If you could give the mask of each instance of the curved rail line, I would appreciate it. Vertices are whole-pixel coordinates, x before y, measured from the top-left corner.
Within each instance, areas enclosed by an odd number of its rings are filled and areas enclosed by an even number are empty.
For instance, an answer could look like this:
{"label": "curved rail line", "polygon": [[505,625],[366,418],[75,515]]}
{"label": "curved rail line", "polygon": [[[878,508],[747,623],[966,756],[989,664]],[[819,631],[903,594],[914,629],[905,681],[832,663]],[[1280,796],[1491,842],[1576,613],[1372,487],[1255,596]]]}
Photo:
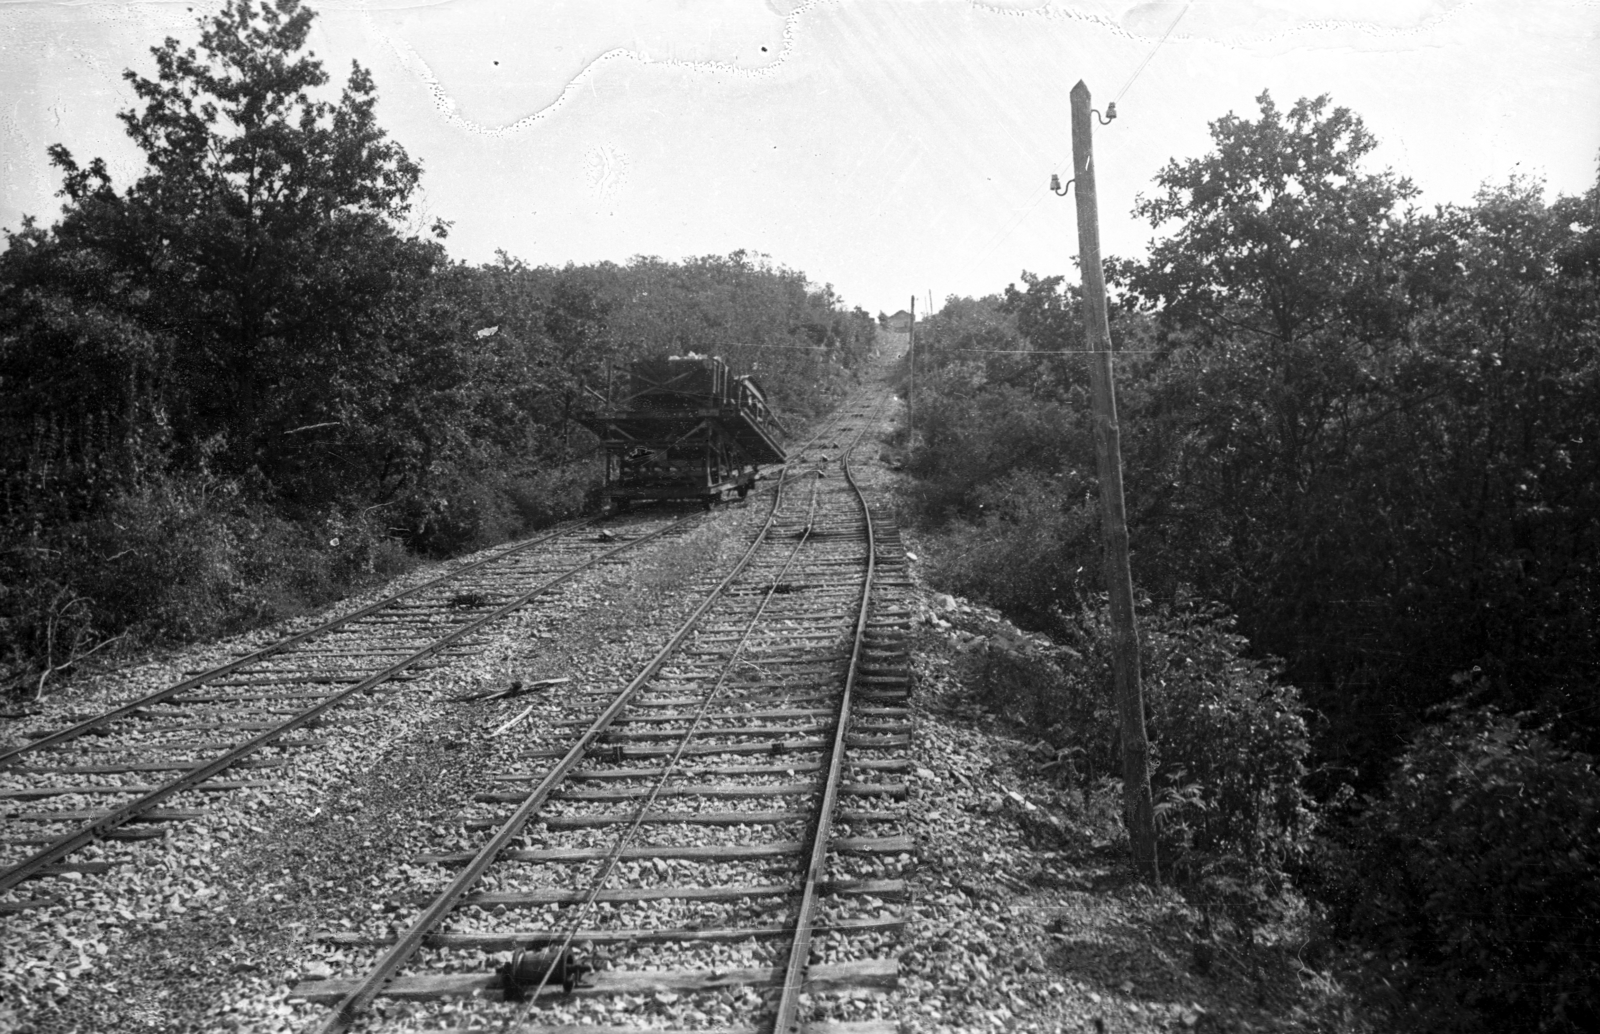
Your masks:
{"label": "curved rail line", "polygon": [[812,850],[805,879],[781,995],[775,1013],[774,1032],[787,1032],[798,1026],[799,997],[802,992],[814,925],[818,891],[828,857],[833,817],[838,803],[843,760],[856,680],[861,667],[877,557],[877,544],[871,510],[853,474],[849,462],[854,443],[841,459],[841,468],[860,506],[866,542],[867,561],[852,639],[851,656],[839,704],[832,743],[825,753],[829,760],[822,798],[811,835]]}
{"label": "curved rail line", "polygon": [[[825,893],[895,894],[897,881],[828,880],[829,863],[842,846],[858,852],[904,852],[911,846],[901,837],[852,837],[847,844],[833,834],[842,795],[903,794],[903,785],[844,782],[847,746],[880,747],[903,744],[904,738],[852,735],[858,683],[864,678],[907,683],[896,642],[885,639],[882,630],[906,625],[873,613],[880,547],[870,507],[850,467],[849,458],[883,401],[837,458],[855,515],[846,522],[818,505],[827,457],[803,474],[785,466],[763,526],[735,565],[634,678],[593,719],[556,761],[530,791],[492,797],[518,806],[474,854],[424,857],[423,861],[464,866],[358,980],[314,982],[295,989],[302,998],[336,1005],[321,1029],[326,1033],[348,1030],[380,995],[414,994],[419,981],[444,993],[478,994],[498,986],[528,999],[513,1021],[519,1027],[548,993],[573,989],[574,944],[646,940],[661,945],[678,933],[691,942],[759,937],[789,943],[784,966],[742,974],[749,986],[776,987],[772,1030],[795,1029],[808,980],[819,902]],[[688,896],[731,901],[741,890],[788,902],[792,920],[780,926],[712,931],[582,930],[596,903],[673,899],[674,888],[608,888],[621,860],[787,858],[805,859],[798,880],[753,887],[708,887]],[[645,826],[661,830],[682,822],[732,826],[746,821],[778,829],[805,823],[800,840],[711,848],[633,842]],[[598,868],[581,889],[501,894],[474,891],[497,862],[545,861],[554,866],[597,860]],[[499,981],[478,974],[434,979],[399,977],[423,947],[522,948]],[[572,905],[554,931],[450,934],[441,928],[464,908],[491,908],[498,902],[505,906]],[[849,647],[842,669],[742,695],[732,676],[754,665],[749,655],[782,656],[782,651],[759,651],[759,642],[785,644],[801,669],[828,667],[842,637]],[[512,849],[537,817],[549,828],[619,829],[609,848]],[[693,801],[785,799],[801,794],[816,796],[811,811],[661,812],[663,796]],[[858,569],[859,589],[840,613],[795,595],[797,580],[824,578],[846,564]],[[694,641],[710,647],[722,663],[716,673],[688,674],[686,661],[660,683],[669,658],[691,656]],[[685,757],[780,755],[776,763],[685,767]],[[803,517],[784,516],[785,490],[816,474]],[[732,624],[732,640],[714,638],[701,623],[721,604]],[[904,761],[869,759],[849,763],[856,771],[877,776],[906,768]],[[558,814],[565,804],[627,803],[626,813]],[[650,974],[611,974],[611,991],[652,985]],[[570,789],[569,782],[623,784],[648,778],[649,786],[618,791]],[[892,964],[853,970],[870,983],[892,979]],[[703,776],[744,778],[748,782],[711,786],[672,783]],[[848,812],[847,823],[885,822],[890,812]],[[820,773],[810,784],[761,781],[799,772]],[[823,923],[830,930],[881,929],[884,922]],[[787,612],[763,625],[778,598],[790,601]],[[621,767],[625,761],[665,758],[660,767]],[[705,683],[702,697],[683,700],[672,696]],[[723,972],[718,987],[737,986],[742,975]],[[876,708],[877,715],[906,716],[902,708]],[[840,972],[830,984],[849,985],[853,973]],[[763,562],[763,551],[782,555]]]}

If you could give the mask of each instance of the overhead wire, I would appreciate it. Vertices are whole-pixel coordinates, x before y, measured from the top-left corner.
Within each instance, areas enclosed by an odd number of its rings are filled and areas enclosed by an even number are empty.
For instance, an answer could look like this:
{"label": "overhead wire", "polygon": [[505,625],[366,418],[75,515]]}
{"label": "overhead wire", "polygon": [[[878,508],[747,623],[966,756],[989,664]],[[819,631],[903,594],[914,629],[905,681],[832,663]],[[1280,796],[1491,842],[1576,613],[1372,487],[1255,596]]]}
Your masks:
{"label": "overhead wire", "polygon": [[1192,0],[1188,0],[1160,39],[1130,76],[1113,100],[1113,104],[1121,100],[1133,83],[1150,63],[1161,47],[1167,40],[1186,14],[1192,4]]}
{"label": "overhead wire", "polygon": [[[1013,221],[987,242],[967,266],[969,271],[981,263],[1002,243],[1012,234],[1020,223],[1035,210],[1048,191],[1048,187],[1040,186],[1032,192]],[[1157,42],[1134,70],[1113,99],[1112,104],[1118,103],[1151,62],[1156,54],[1167,41],[1192,5],[1192,0],[1188,0]],[[1055,168],[1069,164],[1071,158],[1069,154],[1056,163]]]}
{"label": "overhead wire", "polygon": [[1104,350],[1114,354],[1155,354],[1161,349],[1137,349],[1113,348],[1108,350],[1088,349],[989,349],[954,347],[942,347],[926,350],[933,358],[951,353],[973,353],[996,354],[1031,355],[1043,356],[1077,354],[1101,354]]}

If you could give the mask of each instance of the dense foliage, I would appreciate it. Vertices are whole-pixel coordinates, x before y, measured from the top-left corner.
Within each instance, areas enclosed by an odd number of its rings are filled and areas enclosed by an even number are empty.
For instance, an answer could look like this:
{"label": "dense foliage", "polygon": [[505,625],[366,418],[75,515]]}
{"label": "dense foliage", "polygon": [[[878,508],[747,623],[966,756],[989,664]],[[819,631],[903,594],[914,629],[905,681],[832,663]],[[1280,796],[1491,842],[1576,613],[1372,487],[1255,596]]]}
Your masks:
{"label": "dense foliage", "polygon": [[125,73],[142,107],[118,115],[147,162],[137,181],[118,189],[99,158],[83,164],[61,145],[51,148],[65,203],[59,222],[7,231],[0,275],[0,685],[37,687],[91,651],[212,634],[280,616],[405,563],[406,548],[437,554],[483,545],[585,507],[597,476],[593,438],[570,420],[584,383],[637,354],[716,352],[762,377],[782,415],[809,415],[823,407],[872,347],[873,319],[799,273],[747,252],[672,262],[656,258],[584,266],[530,267],[508,256],[479,267],[450,260],[442,222],[421,233],[407,223],[421,168],[378,126],[373,79],[357,64],[336,95],[320,62],[304,50],[313,15],[296,0],[234,0],[203,20],[196,48],[172,39],[153,49],[155,76]]}
{"label": "dense foliage", "polygon": [[[1167,165],[1134,212],[1160,232],[1146,261],[1112,261],[1113,331],[1135,579],[1158,611],[1192,595],[1224,604],[1257,657],[1282,657],[1284,676],[1298,687],[1314,743],[1308,788],[1324,799],[1353,789],[1428,824],[1427,844],[1475,845],[1493,829],[1528,831],[1527,852],[1470,875],[1426,862],[1424,840],[1385,842],[1444,896],[1513,893],[1494,881],[1559,879],[1567,864],[1544,833],[1539,809],[1579,816],[1596,803],[1586,767],[1600,747],[1600,634],[1600,184],[1581,197],[1546,199],[1539,184],[1519,178],[1483,189],[1471,204],[1418,211],[1410,182],[1363,165],[1375,143],[1357,116],[1318,97],[1282,111],[1263,93],[1256,118],[1225,117],[1212,123],[1213,152]],[[1084,370],[1076,295],[1056,277],[1024,276],[1022,285],[983,299],[954,299],[919,327],[911,507],[951,545],[935,573],[950,588],[986,598],[1064,641],[1099,590],[1098,512]],[[1445,708],[1515,714],[1530,738],[1505,762],[1559,796],[1481,798],[1437,769],[1447,749],[1432,728]],[[1522,953],[1508,936],[1496,960],[1505,981],[1567,989],[1591,959]],[[1471,981],[1467,950],[1434,955],[1422,969]],[[1546,933],[1560,943],[1593,938],[1592,922],[1572,913]],[[1559,1030],[1571,1014],[1540,1005],[1539,1022]],[[1361,839],[1339,865],[1371,868]],[[1217,769],[1205,777],[1217,788],[1239,774]],[[1439,937],[1499,937],[1457,927]],[[1448,748],[1474,752],[1470,736]],[[1435,892],[1417,876],[1415,894]]]}
{"label": "dense foliage", "polygon": [[[1303,862],[1315,815],[1303,787],[1310,741],[1296,689],[1282,683],[1274,665],[1247,657],[1248,644],[1220,608],[1184,598],[1146,615],[1141,631],[1141,658],[1162,869],[1203,902],[1218,905],[1238,924],[1252,928],[1268,916],[1289,873]],[[967,679],[984,693],[990,706],[1043,734],[1052,758],[1046,765],[1063,785],[1087,792],[1101,780],[1121,770],[1118,712],[1114,695],[1110,631],[1104,608],[1086,606],[1074,615],[1059,615],[1053,647],[1041,648],[1035,639],[999,635],[975,656]]]}
{"label": "dense foliage", "polygon": [[1391,777],[1386,794],[1356,821],[1337,865],[1323,866],[1331,884],[1323,889],[1340,929],[1378,947],[1389,979],[1402,989],[1422,1026],[1432,1029],[1472,1027],[1476,1016],[1494,1030],[1590,1030],[1600,1023],[1600,982],[1593,963],[1600,938],[1600,775],[1591,756],[1558,748],[1542,733],[1496,715],[1469,711],[1423,733]]}

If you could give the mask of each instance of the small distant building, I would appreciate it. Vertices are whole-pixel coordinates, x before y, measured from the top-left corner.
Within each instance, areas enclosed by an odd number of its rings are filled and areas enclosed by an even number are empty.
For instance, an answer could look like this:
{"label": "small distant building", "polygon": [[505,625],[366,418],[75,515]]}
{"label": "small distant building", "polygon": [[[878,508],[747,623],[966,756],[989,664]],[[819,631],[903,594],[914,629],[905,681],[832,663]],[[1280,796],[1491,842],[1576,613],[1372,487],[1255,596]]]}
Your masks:
{"label": "small distant building", "polygon": [[911,330],[913,317],[907,310],[900,310],[888,317],[887,330],[894,333],[907,333]]}

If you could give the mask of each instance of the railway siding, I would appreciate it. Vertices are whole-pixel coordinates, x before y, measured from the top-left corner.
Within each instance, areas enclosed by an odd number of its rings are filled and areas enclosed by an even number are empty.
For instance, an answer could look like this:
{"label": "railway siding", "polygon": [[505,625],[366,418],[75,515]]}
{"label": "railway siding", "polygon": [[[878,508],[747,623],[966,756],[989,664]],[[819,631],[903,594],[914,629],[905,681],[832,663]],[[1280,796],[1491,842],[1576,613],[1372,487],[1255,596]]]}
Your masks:
{"label": "railway siding", "polygon": [[[185,822],[132,825],[72,856],[83,871],[67,870],[23,885],[14,894],[40,902],[36,908],[0,917],[0,993],[83,1029],[141,1029],[144,1020],[209,1017],[194,1027],[209,1030],[224,1021],[271,1030],[288,985],[319,952],[302,941],[311,931],[343,918],[322,915],[363,888],[392,882],[395,862],[437,844],[421,831],[443,828],[454,789],[488,767],[499,769],[550,732],[545,719],[568,715],[571,698],[551,691],[530,696],[537,712],[499,738],[488,734],[527,707],[530,699],[463,701],[459,698],[506,688],[512,680],[562,676],[601,684],[638,663],[652,637],[681,618],[677,589],[685,565],[711,564],[744,534],[744,511],[733,510],[714,532],[702,530],[578,578],[546,605],[514,613],[493,628],[476,651],[356,705],[352,726],[303,736],[314,751],[269,751],[243,763],[244,775],[274,782],[176,802],[206,814]],[[53,779],[78,781],[96,774],[53,770],[101,768],[121,779],[125,768],[154,776],[182,763],[165,756],[153,761],[37,766]],[[213,665],[224,651],[212,648],[158,667],[158,678]],[[132,678],[123,678],[121,692],[139,688]]]}
{"label": "railway siding", "polygon": [[[541,602],[584,573],[631,550],[688,528],[694,518],[662,514],[625,521],[597,536],[587,520],[497,552],[342,617],[334,619],[61,728],[22,732],[0,751],[0,788],[49,803],[44,809],[5,812],[9,824],[0,836],[0,913],[53,902],[14,893],[56,863],[136,823],[197,818],[200,814],[162,807],[218,785],[215,777],[258,754],[303,749],[320,743],[293,736],[298,730],[351,725],[359,720],[347,708],[425,661],[470,655],[482,647],[496,623],[535,601]],[[268,690],[242,700],[190,692],[226,683],[237,673],[269,677],[259,681],[306,688]],[[117,764],[141,765],[163,754],[171,766],[160,784],[129,783]],[[48,769],[76,769],[94,761],[93,787],[61,784]],[[392,647],[382,631],[398,618],[405,636]],[[98,811],[76,807],[95,791],[107,795]],[[40,835],[18,835],[13,824],[38,824]]]}

